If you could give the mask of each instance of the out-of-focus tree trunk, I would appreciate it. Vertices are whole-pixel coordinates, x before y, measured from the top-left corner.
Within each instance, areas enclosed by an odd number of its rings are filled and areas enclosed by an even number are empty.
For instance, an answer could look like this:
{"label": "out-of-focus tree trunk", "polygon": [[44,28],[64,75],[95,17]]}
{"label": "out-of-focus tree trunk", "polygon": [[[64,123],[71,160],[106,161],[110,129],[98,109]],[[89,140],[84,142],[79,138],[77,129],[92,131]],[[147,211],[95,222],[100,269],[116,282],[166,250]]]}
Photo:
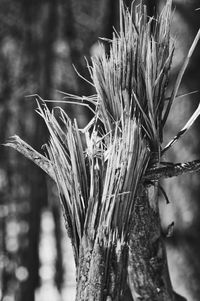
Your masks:
{"label": "out-of-focus tree trunk", "polygon": [[[9,259],[9,255],[7,258],[6,245],[7,236],[6,231],[6,222],[8,215],[6,208],[8,200],[9,180],[8,182],[9,176],[9,170],[7,169],[8,159],[7,155],[5,150],[2,150],[0,160],[0,170],[1,174],[0,175],[1,179],[0,196],[0,208],[1,213],[0,222],[0,257],[1,255],[3,265],[0,270],[0,288],[3,296],[9,287],[9,283],[11,276],[7,269],[6,265],[6,261],[10,260]],[[8,105],[6,101],[6,97],[9,98],[10,94],[12,94],[11,84],[9,78],[9,72],[7,64],[0,62],[1,69],[2,85],[0,93],[1,118],[1,122],[0,124],[1,128],[0,135],[0,140],[5,141],[8,129],[7,125],[7,121],[10,116]],[[1,62],[5,59],[3,54],[1,50],[0,54]],[[1,35],[1,43],[3,37]]]}
{"label": "out-of-focus tree trunk", "polygon": [[[6,138],[14,132],[22,133],[38,150],[47,138],[45,128],[38,117],[34,112],[36,105],[34,99],[28,98],[24,98],[28,95],[36,93],[40,94],[43,98],[53,98],[52,92],[54,77],[53,69],[54,65],[54,43],[57,35],[58,7],[58,1],[20,1],[0,1],[1,9],[1,14],[0,31],[2,36],[1,41],[1,58],[2,66],[0,74],[2,84],[0,93],[1,103],[1,143],[5,142]],[[8,213],[2,221],[6,227],[1,228],[6,230],[2,238],[6,241],[6,246],[3,255],[5,266],[3,273],[3,284],[2,293],[4,298],[8,295],[14,296],[15,300],[35,300],[35,290],[39,284],[39,256],[38,251],[40,235],[40,225],[41,211],[47,204],[47,200],[46,177],[40,170],[34,167],[28,162],[11,152],[5,152],[3,148],[1,151],[1,168],[6,174],[7,188],[3,187],[3,191],[8,190],[1,199],[2,203],[2,209],[6,206]],[[16,251],[8,249],[10,238],[7,229],[14,219],[16,226],[20,229],[15,238],[16,242]],[[17,271],[21,268],[25,270],[24,280],[18,279]],[[21,229],[21,224],[24,225],[24,233]],[[62,261],[62,255],[58,258]],[[61,242],[57,242],[58,247]]]}
{"label": "out-of-focus tree trunk", "polygon": [[[199,281],[200,283],[200,241],[199,236],[200,226],[200,222],[199,211],[200,213],[199,198],[200,192],[199,188],[200,178],[198,174],[188,175],[165,181],[166,192],[172,204],[164,207],[162,215],[165,226],[173,221],[175,222],[175,229],[173,237],[167,240],[169,243],[169,264],[173,282],[179,291],[183,293],[189,300],[195,301],[199,300],[200,290]],[[177,46],[177,54],[173,60],[172,77],[172,82],[177,73],[200,26],[200,14],[199,10],[195,10],[200,6],[198,1],[173,1],[175,9],[173,25],[172,27]],[[166,142],[177,133],[177,132],[195,110],[199,102],[199,92],[176,100],[174,104],[173,109],[166,127]],[[172,148],[166,159],[174,162],[181,161],[187,161],[188,158],[195,159],[199,158],[200,150],[199,127],[199,121],[197,121],[186,136]],[[200,44],[198,44],[193,56],[192,56],[190,64],[184,76],[181,88],[179,94],[186,94],[200,89],[200,70],[199,66],[200,58]]]}
{"label": "out-of-focus tree trunk", "polygon": [[[33,85],[35,92],[41,94],[42,97],[49,97],[51,93],[50,89],[52,84],[51,72],[52,66],[52,49],[55,36],[55,31],[56,27],[54,14],[56,14],[56,2],[54,1],[44,3],[39,1],[23,1],[22,4],[23,17],[25,25],[25,30],[23,42],[23,49],[25,61],[23,71],[24,78],[20,79],[26,84],[26,90],[28,94],[33,94],[34,92],[30,90],[30,82]],[[21,286],[21,295],[19,296],[19,300],[35,300],[35,290],[39,284],[39,254],[38,250],[39,246],[41,210],[47,205],[47,192],[45,175],[38,170],[29,165],[28,165],[24,171],[25,175],[23,176],[27,177],[27,173],[32,175],[28,179],[27,186],[30,186],[30,193],[29,200],[30,208],[27,217],[29,224],[28,243],[28,247],[25,251],[24,257],[25,259],[24,263],[28,270],[29,276],[27,280]],[[43,143],[46,136],[46,131],[37,116],[32,119],[33,127],[30,138],[29,139],[35,146],[38,150]],[[28,102],[33,102],[34,101],[28,98]],[[25,128],[25,135],[27,135],[26,130]],[[53,22],[51,24],[49,20]]]}

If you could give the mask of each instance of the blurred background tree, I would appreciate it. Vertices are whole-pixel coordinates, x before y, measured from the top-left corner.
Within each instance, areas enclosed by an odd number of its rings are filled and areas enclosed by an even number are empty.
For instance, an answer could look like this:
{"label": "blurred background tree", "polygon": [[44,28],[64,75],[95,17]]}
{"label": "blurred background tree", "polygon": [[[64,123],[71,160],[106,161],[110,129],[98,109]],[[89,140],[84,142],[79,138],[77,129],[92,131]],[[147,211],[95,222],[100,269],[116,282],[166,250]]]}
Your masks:
{"label": "blurred background tree", "polygon": [[[200,241],[199,237],[200,223],[200,205],[199,201],[200,189],[200,177],[198,173],[191,176],[182,176],[173,180],[165,181],[166,192],[171,202],[169,206],[162,207],[163,224],[167,225],[174,221],[175,223],[175,229],[173,237],[168,240],[169,246],[168,251],[169,265],[172,276],[172,281],[180,292],[190,300],[198,301],[200,293]],[[194,38],[194,37],[200,26],[200,11],[196,9],[200,8],[200,2],[197,0],[180,1],[176,0],[174,3],[175,10],[173,26],[173,34],[175,38],[177,51],[174,58],[171,81],[173,81]],[[200,45],[198,44],[189,66],[183,80],[179,95],[196,91],[196,93],[177,99],[173,106],[171,117],[166,127],[166,138],[167,140],[177,132],[197,106],[199,101],[200,80],[199,82],[200,72],[199,64],[200,60]],[[184,162],[190,159],[196,159],[200,157],[199,118],[196,123],[189,133],[174,146],[166,158],[174,162]]]}
{"label": "blurred background tree", "polygon": [[[89,95],[93,93],[91,86],[77,76],[72,64],[74,64],[79,73],[89,80],[84,57],[88,58],[98,50],[98,37],[112,38],[112,26],[118,27],[118,1],[114,0],[42,0],[17,0],[0,0],[0,140],[3,144],[7,138],[16,133],[38,150],[47,139],[46,130],[38,115],[34,113],[36,104],[33,97],[25,97],[34,94],[38,94],[45,99],[58,99],[62,96],[56,90],[83,95]],[[42,283],[42,272],[40,249],[45,248],[41,233],[43,228],[52,229],[51,234],[55,248],[52,277],[54,281],[53,285],[61,292],[66,285],[66,281],[70,276],[69,271],[64,268],[69,257],[63,250],[61,220],[60,210],[55,188],[51,182],[47,182],[46,176],[34,165],[10,149],[1,148],[0,163],[0,300],[5,301],[40,300],[36,292]],[[199,237],[200,223],[199,186],[200,180],[199,175],[194,174],[166,181],[165,185],[171,204],[166,205],[161,201],[161,212],[164,230],[173,221],[175,221],[174,237],[167,239],[170,270],[175,289],[192,301],[199,300],[200,290],[200,241]],[[200,11],[196,10],[200,5],[197,0],[191,0],[179,1],[174,1],[175,10],[173,29],[178,51],[173,61],[172,82],[200,25]],[[199,93],[180,98],[174,103],[173,114],[166,128],[166,140],[175,135],[197,106]],[[198,135],[199,123],[174,147],[167,157],[173,162],[188,161],[200,157],[200,140]],[[180,93],[184,94],[193,91],[199,90],[200,63],[200,46],[198,46],[188,69]],[[65,105],[65,109],[71,117],[78,116],[80,126],[85,125],[90,118],[90,111],[74,105]],[[159,10],[165,1],[145,0],[150,15]],[[72,291],[66,290],[68,298],[72,300]],[[126,4],[130,6],[132,1],[126,0]],[[43,221],[48,217],[51,222]],[[141,1],[136,0],[134,6]]]}

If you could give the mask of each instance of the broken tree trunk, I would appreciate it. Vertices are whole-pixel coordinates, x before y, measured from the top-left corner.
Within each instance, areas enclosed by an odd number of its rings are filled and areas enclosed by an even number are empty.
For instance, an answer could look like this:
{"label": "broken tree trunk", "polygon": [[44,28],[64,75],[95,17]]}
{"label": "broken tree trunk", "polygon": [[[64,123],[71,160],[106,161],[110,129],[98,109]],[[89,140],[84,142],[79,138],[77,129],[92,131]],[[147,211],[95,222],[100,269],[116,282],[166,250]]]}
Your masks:
{"label": "broken tree trunk", "polygon": [[[87,300],[94,301],[107,300],[105,301],[117,300],[121,301],[152,300],[165,301],[176,300],[173,291],[169,276],[165,249],[161,233],[160,220],[157,206],[152,208],[149,201],[148,189],[141,185],[136,200],[134,208],[132,225],[130,230],[128,242],[119,248],[115,244],[108,249],[97,239],[94,246],[90,244],[85,237],[81,243],[79,259],[77,282],[77,291],[76,300]],[[104,259],[107,257],[108,262]]]}
{"label": "broken tree trunk", "polygon": [[161,232],[158,205],[158,182],[161,177],[170,177],[186,172],[196,171],[200,169],[200,162],[196,161],[185,164],[174,164],[161,161],[162,156],[190,127],[199,115],[200,105],[180,132],[162,149],[163,128],[167,119],[172,103],[176,96],[185,70],[200,35],[199,30],[173,88],[171,96],[167,99],[165,93],[169,78],[169,72],[174,50],[174,45],[170,38],[171,10],[172,1],[168,0],[161,14],[156,20],[148,17],[146,7],[141,5],[128,11],[120,1],[120,33],[114,33],[112,40],[107,40],[111,49],[108,56],[103,45],[99,45],[99,55],[92,58],[92,66],[88,67],[96,94],[89,97],[80,97],[65,93],[65,99],[69,98],[72,103],[77,102],[90,108],[94,116],[85,129],[78,129],[76,119],[73,123],[63,110],[57,107],[51,111],[47,107],[47,102],[38,98],[38,112],[44,120],[50,133],[50,139],[46,146],[47,158],[36,152],[16,135],[6,144],[16,149],[41,167],[57,184],[68,233],[71,239],[76,267],[77,288],[76,293],[76,301],[176,301],[184,299],[173,292],[168,271],[166,254]]}

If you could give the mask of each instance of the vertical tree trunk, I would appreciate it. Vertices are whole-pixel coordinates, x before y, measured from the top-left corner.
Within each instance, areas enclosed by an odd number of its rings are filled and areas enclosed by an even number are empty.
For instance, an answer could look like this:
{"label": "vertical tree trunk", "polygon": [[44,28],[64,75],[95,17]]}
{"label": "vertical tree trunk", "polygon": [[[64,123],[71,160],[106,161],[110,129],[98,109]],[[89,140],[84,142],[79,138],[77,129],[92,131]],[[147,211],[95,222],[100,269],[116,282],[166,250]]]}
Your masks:
{"label": "vertical tree trunk", "polygon": [[[161,229],[157,201],[153,203],[148,194],[149,189],[141,185],[134,205],[133,222],[130,230],[128,242],[119,248],[114,244],[108,248],[105,248],[98,237],[95,241],[94,245],[84,236],[81,242],[79,260],[77,274],[77,288],[76,301],[98,301],[102,300],[109,301],[113,300],[117,301],[138,300],[171,301],[175,300],[169,276],[165,249],[161,234]],[[157,195],[153,197],[157,199]]]}
{"label": "vertical tree trunk", "polygon": [[[55,20],[56,20],[57,6],[56,0],[43,2],[37,1],[23,1],[22,6],[22,15],[25,25],[23,52],[24,58],[23,82],[25,86],[26,95],[33,93],[38,93],[45,98],[51,98],[52,96],[51,88],[53,84],[52,69],[53,71],[53,44],[55,40],[57,26]],[[29,274],[28,279],[20,284],[21,288],[21,292],[19,299],[34,301],[35,299],[35,290],[40,284],[39,269],[40,265],[39,252],[41,212],[47,205],[47,185],[45,175],[39,170],[34,168],[31,173],[31,177],[27,177],[27,169],[32,168],[29,164],[24,170],[24,176],[28,179],[27,184],[30,190],[29,200],[30,208],[26,218],[29,225],[28,240],[28,247],[24,252],[24,256],[22,259],[23,265],[27,267]],[[40,149],[47,136],[47,131],[40,119],[34,116],[32,129],[28,128],[24,135],[28,135],[28,130],[32,132],[28,137],[36,149]],[[29,86],[30,82],[34,87],[35,91],[31,91]],[[35,106],[34,101],[30,99],[29,103],[33,102],[31,107]]]}
{"label": "vertical tree trunk", "polygon": [[[148,189],[141,185],[138,198],[136,199],[132,227],[130,234],[128,268],[128,275],[129,283],[133,296],[134,300],[140,299],[143,300],[158,300],[162,301],[173,300],[173,292],[169,277],[165,248],[161,234],[161,228],[157,201],[153,204],[148,194]],[[157,195],[153,196],[157,199]]]}

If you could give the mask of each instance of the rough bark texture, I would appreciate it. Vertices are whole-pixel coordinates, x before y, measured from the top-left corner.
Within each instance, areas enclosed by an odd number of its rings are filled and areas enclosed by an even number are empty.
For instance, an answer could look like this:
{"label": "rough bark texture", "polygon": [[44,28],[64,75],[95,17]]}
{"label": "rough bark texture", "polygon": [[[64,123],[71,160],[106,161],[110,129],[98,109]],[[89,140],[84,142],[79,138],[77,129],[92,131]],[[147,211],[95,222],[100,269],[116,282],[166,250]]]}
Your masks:
{"label": "rough bark texture", "polygon": [[162,167],[154,168],[147,170],[147,172],[145,176],[145,180],[147,180],[154,181],[163,178],[168,178],[177,176],[181,175],[185,173],[191,173],[198,172],[200,169],[200,160],[196,160],[192,161],[189,161],[191,162],[172,164],[174,163],[166,163],[166,165]]}
{"label": "rough bark texture", "polygon": [[151,207],[147,189],[141,185],[139,194],[135,201],[135,207],[133,219],[133,225],[131,230],[129,243],[128,276],[129,283],[134,301],[137,300],[159,300],[166,301],[173,300],[173,293],[169,277],[165,250],[161,234],[159,214],[157,205]]}
{"label": "rough bark texture", "polygon": [[166,301],[175,300],[169,277],[165,250],[161,234],[159,214],[155,199],[152,202],[151,198],[156,196],[157,192],[152,196],[145,187],[141,185],[138,192],[138,196],[135,201],[133,218],[133,222],[128,240],[129,241],[120,246],[114,245],[107,248],[100,242],[100,238],[96,238],[94,245],[90,244],[88,239],[84,237],[81,243],[77,276],[77,290],[76,301],[96,301],[100,300],[111,301],[131,301],[143,300]]}
{"label": "rough bark texture", "polygon": [[105,279],[104,274],[105,266],[104,255],[104,251],[97,240],[94,245],[94,246],[90,244],[89,240],[85,237],[83,237],[82,242],[80,249],[79,264],[78,268],[77,281],[77,291],[76,300],[102,300],[103,296],[104,283]]}

